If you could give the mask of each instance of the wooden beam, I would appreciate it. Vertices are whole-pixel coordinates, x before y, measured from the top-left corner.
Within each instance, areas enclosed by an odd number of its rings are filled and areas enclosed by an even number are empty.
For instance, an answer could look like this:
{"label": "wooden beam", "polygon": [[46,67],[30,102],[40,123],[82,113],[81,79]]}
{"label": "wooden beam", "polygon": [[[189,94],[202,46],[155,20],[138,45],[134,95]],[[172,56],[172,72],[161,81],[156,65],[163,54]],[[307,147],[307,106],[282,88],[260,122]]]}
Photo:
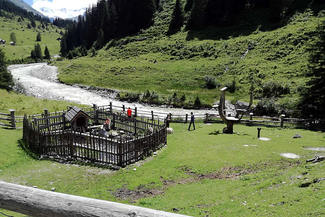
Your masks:
{"label": "wooden beam", "polygon": [[169,213],[161,211],[112,202],[76,196],[53,192],[4,182],[0,181],[0,208],[36,217],[109,217],[176,217],[186,217],[183,215]]}

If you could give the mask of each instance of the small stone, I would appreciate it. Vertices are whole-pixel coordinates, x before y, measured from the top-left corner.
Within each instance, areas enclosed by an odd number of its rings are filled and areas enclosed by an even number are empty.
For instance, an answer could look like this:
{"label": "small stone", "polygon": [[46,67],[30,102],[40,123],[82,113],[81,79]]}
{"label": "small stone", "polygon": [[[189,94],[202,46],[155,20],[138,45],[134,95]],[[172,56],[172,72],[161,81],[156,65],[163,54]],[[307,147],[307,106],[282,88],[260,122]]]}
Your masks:
{"label": "small stone", "polygon": [[138,169],[134,168],[133,167],[133,171],[136,171]]}
{"label": "small stone", "polygon": [[33,186],[33,188],[39,188],[37,186]]}
{"label": "small stone", "polygon": [[54,188],[51,188],[52,193],[53,192],[57,189],[53,187]]}
{"label": "small stone", "polygon": [[175,208],[171,209],[174,211],[172,212],[179,212],[179,209]]}
{"label": "small stone", "polygon": [[157,154],[157,152],[154,152],[153,155],[156,156]]}
{"label": "small stone", "polygon": [[302,136],[298,134],[297,134],[293,136],[294,139],[298,138],[302,138]]}

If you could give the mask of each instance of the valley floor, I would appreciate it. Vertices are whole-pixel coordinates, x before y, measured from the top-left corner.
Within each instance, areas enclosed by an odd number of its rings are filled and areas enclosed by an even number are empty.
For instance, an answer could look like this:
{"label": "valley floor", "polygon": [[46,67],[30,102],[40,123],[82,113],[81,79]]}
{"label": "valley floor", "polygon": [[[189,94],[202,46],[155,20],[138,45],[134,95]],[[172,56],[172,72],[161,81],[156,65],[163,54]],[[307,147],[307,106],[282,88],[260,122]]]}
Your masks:
{"label": "valley floor", "polygon": [[[0,129],[0,180],[49,190],[54,187],[58,192],[131,204],[161,210],[196,216],[325,216],[324,204],[325,196],[325,181],[317,182],[313,181],[324,177],[325,162],[315,163],[306,163],[306,159],[313,158],[316,154],[325,155],[324,151],[307,151],[305,147],[325,147],[325,133],[294,129],[262,128],[262,136],[272,139],[268,141],[261,141],[256,138],[257,131],[255,127],[251,127],[240,125],[235,126],[236,134],[232,135],[219,134],[224,126],[220,124],[210,124],[197,123],[197,131],[187,131],[187,125],[181,124],[171,124],[175,134],[168,136],[168,145],[155,155],[146,160],[117,171],[95,167],[67,164],[62,164],[50,161],[33,159],[20,147],[18,142],[22,137],[22,130],[10,130]],[[280,153],[293,153],[301,157],[298,159],[285,159]],[[15,216],[22,215],[0,210],[0,212]],[[21,96],[22,103],[33,99]],[[299,134],[303,138],[293,139],[294,134]],[[34,104],[35,108],[43,102],[37,100]],[[302,183],[308,187],[301,187]]]}

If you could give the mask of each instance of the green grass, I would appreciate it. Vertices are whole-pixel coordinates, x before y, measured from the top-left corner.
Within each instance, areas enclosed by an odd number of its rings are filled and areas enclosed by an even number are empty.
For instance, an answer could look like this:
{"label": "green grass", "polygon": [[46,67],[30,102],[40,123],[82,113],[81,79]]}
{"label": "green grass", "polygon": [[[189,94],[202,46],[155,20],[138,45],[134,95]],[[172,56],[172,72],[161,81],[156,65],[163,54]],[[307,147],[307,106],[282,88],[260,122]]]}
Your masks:
{"label": "green grass", "polygon": [[[248,99],[248,91],[253,78],[255,85],[255,96],[261,97],[264,83],[271,81],[290,86],[290,92],[285,99],[279,100],[281,104],[287,105],[296,103],[300,88],[305,86],[306,79],[305,74],[308,70],[308,47],[315,40],[314,36],[317,25],[323,19],[313,15],[311,11],[296,15],[288,24],[280,28],[268,31],[262,31],[258,29],[250,34],[220,39],[219,33],[222,29],[209,29],[199,32],[181,32],[169,37],[162,35],[155,36],[156,32],[163,31],[155,26],[138,35],[111,42],[94,57],[89,56],[55,63],[59,68],[59,80],[71,84],[77,83],[122,90],[128,92],[142,93],[146,90],[153,90],[164,96],[170,96],[174,93],[185,94],[188,100],[193,100],[197,95],[205,103],[212,104],[218,95],[218,89],[209,90],[205,88],[205,75],[215,77],[219,88],[235,80],[237,85],[237,91],[231,95],[231,99],[242,100]],[[241,58],[250,44],[254,47],[245,58]],[[232,33],[236,28],[223,30]],[[146,37],[146,40],[134,41]],[[188,40],[190,34],[192,38]]]}
{"label": "green grass", "polygon": [[[59,31],[63,30],[57,27],[50,24],[44,29],[40,27],[40,23],[36,20],[36,28],[27,28],[27,24],[31,22],[27,19],[25,19],[21,22],[17,22],[18,16],[11,19],[3,17],[0,17],[0,38],[7,41],[6,45],[0,45],[0,46],[4,51],[7,59],[10,60],[22,59],[30,56],[31,51],[36,43],[40,44],[44,55],[45,46],[47,46],[49,50],[51,55],[59,54],[60,44],[56,39],[60,37]],[[16,35],[17,42],[15,46],[10,46],[10,35],[13,31]],[[36,37],[38,32],[42,33],[41,34],[41,42],[36,42]]]}
{"label": "green grass", "polygon": [[9,113],[9,109],[13,109],[16,110],[16,114],[20,115],[29,114],[37,114],[41,113],[46,109],[47,109],[52,112],[59,111],[61,111],[67,109],[67,106],[73,105],[77,105],[77,104],[69,102],[61,101],[50,100],[44,99],[40,99],[33,97],[26,96],[22,94],[18,94],[14,92],[8,92],[5,90],[0,89],[0,112],[5,113]]}
{"label": "green grass", "polygon": [[[299,188],[300,184],[324,177],[325,162],[315,164],[305,163],[306,159],[313,158],[316,152],[304,150],[303,146],[320,147],[325,147],[325,133],[294,129],[262,128],[262,136],[272,139],[267,142],[256,139],[257,128],[240,125],[235,125],[235,135],[214,134],[218,131],[222,131],[224,125],[220,124],[207,125],[202,123],[197,123],[197,131],[187,131],[187,125],[181,124],[172,124],[175,134],[168,136],[168,145],[160,151],[156,156],[118,171],[114,171],[87,166],[69,165],[43,160],[39,161],[31,158],[19,147],[18,142],[22,136],[22,130],[8,130],[0,129],[0,180],[26,185],[48,190],[54,187],[59,192],[125,203],[162,210],[196,216],[324,216],[325,182],[315,183],[306,188]],[[125,197],[116,197],[116,192],[129,192],[133,195],[142,190],[159,193],[151,196],[147,193],[144,197],[129,198]],[[302,157],[297,160],[293,160],[282,158],[279,153],[296,153]],[[37,110],[42,101],[32,102]],[[301,139],[292,139],[295,134],[303,135]],[[25,98],[26,103],[32,98]],[[316,154],[324,155],[324,151]],[[12,213],[13,216],[21,216]]]}

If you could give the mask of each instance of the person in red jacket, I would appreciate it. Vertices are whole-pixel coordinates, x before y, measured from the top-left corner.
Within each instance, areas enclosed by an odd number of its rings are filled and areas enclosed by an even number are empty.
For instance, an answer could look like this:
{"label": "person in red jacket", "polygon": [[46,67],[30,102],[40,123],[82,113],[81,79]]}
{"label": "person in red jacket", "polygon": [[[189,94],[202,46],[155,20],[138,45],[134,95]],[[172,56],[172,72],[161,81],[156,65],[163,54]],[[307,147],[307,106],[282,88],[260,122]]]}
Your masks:
{"label": "person in red jacket", "polygon": [[130,107],[129,107],[127,111],[127,115],[130,119],[132,116],[132,111]]}

